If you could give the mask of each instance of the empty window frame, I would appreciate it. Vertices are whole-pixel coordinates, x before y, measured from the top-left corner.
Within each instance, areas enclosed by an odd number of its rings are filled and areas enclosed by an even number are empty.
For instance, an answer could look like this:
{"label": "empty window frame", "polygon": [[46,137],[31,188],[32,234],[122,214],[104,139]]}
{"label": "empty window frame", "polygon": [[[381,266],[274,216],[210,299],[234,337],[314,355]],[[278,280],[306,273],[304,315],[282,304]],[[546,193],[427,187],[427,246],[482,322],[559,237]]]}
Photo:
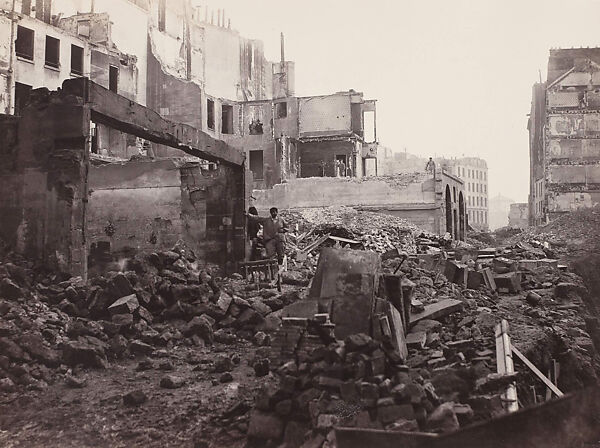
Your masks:
{"label": "empty window frame", "polygon": [[234,134],[233,127],[233,121],[234,109],[232,105],[222,105],[222,126],[221,132],[224,134]]}
{"label": "empty window frame", "polygon": [[46,36],[45,51],[45,65],[51,67],[55,68],[59,68],[60,64],[60,40],[50,36]]}
{"label": "empty window frame", "polygon": [[109,90],[113,92],[118,93],[118,87],[119,71],[119,67],[113,65],[109,65]]}
{"label": "empty window frame", "polygon": [[83,55],[84,51],[82,47],[72,44],[71,47],[71,73],[78,75],[83,75]]}
{"label": "empty window frame", "polygon": [[276,118],[280,119],[288,117],[287,116],[287,102],[278,102],[280,103],[276,103]]}
{"label": "empty window frame", "polygon": [[215,128],[215,112],[214,101],[210,99],[207,99],[207,127],[212,130],[216,129]]}
{"label": "empty window frame", "polygon": [[35,35],[33,30],[20,26],[18,26],[17,31],[17,39],[15,45],[15,51],[17,56],[29,60],[33,60],[34,56],[34,37]]}
{"label": "empty window frame", "polygon": [[263,150],[250,150],[249,153],[249,166],[255,180],[263,180]]}

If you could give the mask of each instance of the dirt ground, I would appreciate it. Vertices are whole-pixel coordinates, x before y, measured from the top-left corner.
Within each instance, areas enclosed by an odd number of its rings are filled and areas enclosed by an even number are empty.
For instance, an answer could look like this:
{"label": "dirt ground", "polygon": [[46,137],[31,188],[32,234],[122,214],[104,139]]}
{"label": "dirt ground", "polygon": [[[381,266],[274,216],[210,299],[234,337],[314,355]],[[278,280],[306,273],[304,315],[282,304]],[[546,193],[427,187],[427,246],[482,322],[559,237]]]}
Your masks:
{"label": "dirt ground", "polygon": [[[257,378],[248,361],[254,356],[255,348],[249,343],[225,346],[217,343],[214,347],[203,349],[180,347],[171,351],[162,358],[152,358],[155,369],[135,371],[141,358],[115,362],[106,370],[83,370],[77,375],[87,378],[84,388],[71,388],[61,379],[42,391],[31,390],[24,394],[13,394],[0,403],[0,447],[130,447],[134,446],[157,447],[240,447],[244,445],[247,424],[243,416],[236,421],[236,410],[243,415],[252,403],[255,390],[271,377]],[[233,382],[219,383],[220,373],[211,373],[211,362],[220,351],[232,356],[239,355],[240,361],[231,372]],[[137,389],[143,390],[149,399],[139,406],[125,406],[122,395]],[[185,378],[185,385],[177,389],[167,389],[159,387],[160,379],[167,374],[171,374]],[[161,370],[158,365],[169,360],[174,367],[172,371]],[[228,410],[234,415],[228,419],[222,417]]]}

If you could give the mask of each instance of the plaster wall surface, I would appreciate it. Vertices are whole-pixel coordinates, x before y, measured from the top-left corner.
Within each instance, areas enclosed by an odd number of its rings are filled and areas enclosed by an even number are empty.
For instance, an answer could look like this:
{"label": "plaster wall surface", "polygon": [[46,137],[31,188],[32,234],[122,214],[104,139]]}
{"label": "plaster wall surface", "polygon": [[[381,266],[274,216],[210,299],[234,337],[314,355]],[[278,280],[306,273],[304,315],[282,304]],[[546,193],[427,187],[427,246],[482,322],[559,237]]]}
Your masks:
{"label": "plaster wall surface", "polygon": [[600,184],[600,165],[551,165],[547,167],[547,178],[548,184],[564,184],[567,189],[569,184]]}
{"label": "plaster wall surface", "polygon": [[[234,100],[240,99],[237,86],[240,84],[240,74],[241,70],[240,65],[240,39],[238,34],[226,29],[206,24],[205,29],[205,57],[206,61],[205,68],[205,90],[207,94],[212,96]],[[249,98],[250,100],[259,98]]]}
{"label": "plaster wall surface", "polygon": [[582,161],[587,160],[600,160],[600,140],[594,139],[553,139],[548,142],[547,151],[549,158],[554,159],[559,159],[578,160]]}
{"label": "plaster wall surface", "polygon": [[381,206],[400,207],[404,205],[435,204],[435,192],[433,179],[412,183],[403,188],[396,187],[382,180],[371,179],[358,181],[350,178],[315,178],[294,179],[286,183],[276,185],[271,189],[253,191],[254,205],[260,210],[267,210],[273,206],[285,209],[292,208],[303,208],[337,206]]}
{"label": "plaster wall surface", "polygon": [[331,135],[345,135],[350,133],[352,129],[352,124],[351,103],[349,95],[334,94],[327,96],[319,96],[304,98],[299,98],[299,133],[300,137]]}
{"label": "plaster wall surface", "polygon": [[127,163],[120,164],[111,164],[90,168],[89,177],[89,201],[88,226],[90,245],[99,241],[109,241],[112,253],[132,251],[156,250],[172,247],[180,236],[182,230],[181,211],[181,184],[179,170],[173,161]]}
{"label": "plaster wall surface", "polygon": [[550,192],[548,196],[548,212],[552,214],[567,212],[583,208],[592,207],[598,205],[600,202],[600,190],[590,191],[556,192]]}
{"label": "plaster wall surface", "polygon": [[94,6],[94,11],[98,13],[107,12],[112,23],[112,41],[121,52],[137,56],[138,77],[137,78],[137,102],[146,106],[147,59],[148,55],[148,13],[142,8],[127,0],[120,0],[114,1],[95,1]]}

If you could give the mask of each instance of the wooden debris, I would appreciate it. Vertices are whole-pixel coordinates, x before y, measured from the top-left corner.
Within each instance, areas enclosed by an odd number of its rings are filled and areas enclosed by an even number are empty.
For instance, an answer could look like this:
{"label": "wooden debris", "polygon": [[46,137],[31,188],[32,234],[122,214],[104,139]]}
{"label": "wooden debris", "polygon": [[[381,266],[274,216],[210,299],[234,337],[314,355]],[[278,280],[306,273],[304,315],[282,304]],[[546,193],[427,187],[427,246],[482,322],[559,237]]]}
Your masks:
{"label": "wooden debris", "polygon": [[564,394],[530,361],[515,347],[512,347],[512,352],[540,379],[553,393],[559,397],[562,397]]}
{"label": "wooden debris", "polygon": [[[508,322],[504,319],[495,327],[496,348],[497,368],[498,374],[514,374],[514,365],[513,363],[510,338],[508,334]],[[506,410],[510,413],[518,410],[518,403],[516,386],[514,382],[511,382],[502,397],[506,404]]]}

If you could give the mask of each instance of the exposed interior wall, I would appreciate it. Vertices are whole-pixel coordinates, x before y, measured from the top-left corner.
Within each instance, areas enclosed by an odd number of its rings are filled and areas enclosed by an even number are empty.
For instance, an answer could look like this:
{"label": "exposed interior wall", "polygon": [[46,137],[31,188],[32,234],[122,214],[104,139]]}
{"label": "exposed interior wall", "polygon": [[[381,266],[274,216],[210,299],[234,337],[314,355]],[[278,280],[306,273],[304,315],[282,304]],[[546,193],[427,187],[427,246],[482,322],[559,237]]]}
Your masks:
{"label": "exposed interior wall", "polygon": [[0,197],[0,237],[15,250],[31,258],[45,262],[49,267],[80,274],[85,271],[84,220],[84,208],[85,149],[86,121],[81,107],[61,104],[50,104],[42,100],[25,109],[21,118],[5,116],[0,118],[0,178],[3,193]]}
{"label": "exposed interior wall", "polygon": [[331,135],[349,135],[352,131],[352,118],[350,96],[349,94],[332,94],[334,95],[299,98],[299,137],[307,137]]}
{"label": "exposed interior wall", "polygon": [[111,30],[111,39],[114,44],[120,51],[130,55],[136,56],[137,60],[138,73],[137,80],[137,97],[136,102],[146,106],[146,97],[148,41],[148,35],[149,17],[147,9],[144,7],[143,2],[126,0],[96,1],[94,3],[94,11],[97,13],[107,13],[112,23]]}
{"label": "exposed interior wall", "polygon": [[362,172],[362,166],[359,162],[357,167],[356,159],[361,159],[360,152],[358,155],[356,146],[354,140],[319,140],[321,141],[299,142],[298,146],[299,162],[299,177],[332,177],[336,176],[336,156],[344,156],[346,161],[346,168],[352,169],[352,175]]}
{"label": "exposed interior wall", "polygon": [[[543,190],[546,218],[552,219],[559,214],[577,209],[596,205],[600,196],[600,104],[598,92],[600,88],[600,66],[594,58],[600,55],[600,49],[582,53],[577,51],[560,53],[561,58],[553,58],[556,54],[551,53],[550,65],[562,67],[569,61],[572,65],[568,68],[549,85],[547,91],[545,109],[544,174]],[[586,54],[591,59],[586,59],[581,56]]]}
{"label": "exposed interior wall", "polygon": [[[150,160],[145,159],[90,167],[89,182],[90,188],[88,222],[90,254],[96,254],[99,248],[110,248],[110,258],[116,259],[140,252],[149,252],[171,249],[179,239],[183,241],[200,259],[225,265],[232,250],[234,235],[234,221],[238,219],[244,209],[243,192],[239,190],[242,180],[234,169],[221,164],[217,170],[203,170],[198,162],[185,162],[176,159]],[[96,261],[92,256],[91,263]]]}
{"label": "exposed interior wall", "polygon": [[174,245],[182,232],[181,209],[181,184],[179,170],[172,160],[151,162],[147,161],[115,163],[98,166],[91,166],[89,173],[89,210],[87,224],[89,235],[89,243],[92,248],[102,242],[110,244],[111,253],[128,255],[134,252],[167,249]]}
{"label": "exposed interior wall", "polygon": [[165,71],[163,65],[151,51],[148,56],[148,77],[147,100],[148,106],[159,113],[163,117],[173,121],[188,124],[198,129],[203,129],[203,117],[206,117],[202,112],[202,90],[197,84],[175,76]]}

